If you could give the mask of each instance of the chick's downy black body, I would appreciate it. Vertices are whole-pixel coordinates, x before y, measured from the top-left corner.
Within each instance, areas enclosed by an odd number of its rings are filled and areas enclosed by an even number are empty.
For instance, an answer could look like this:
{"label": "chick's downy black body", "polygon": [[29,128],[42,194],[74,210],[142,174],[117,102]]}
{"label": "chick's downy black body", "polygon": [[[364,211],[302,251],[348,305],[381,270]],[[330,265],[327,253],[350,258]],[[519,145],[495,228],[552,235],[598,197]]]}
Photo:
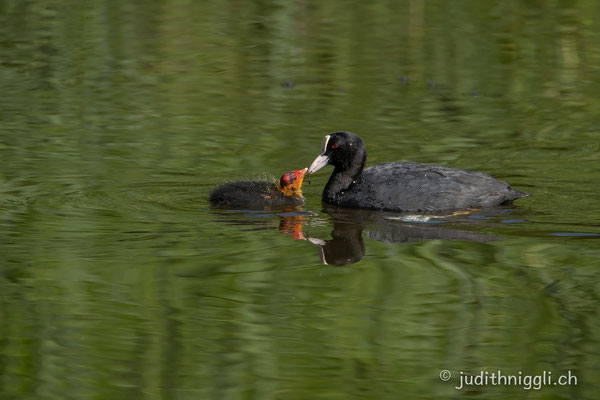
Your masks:
{"label": "chick's downy black body", "polygon": [[302,182],[306,169],[298,171],[291,171],[285,174],[281,177],[280,182],[262,180],[258,181],[239,181],[226,183],[219,186],[212,190],[209,197],[210,203],[215,206],[226,207],[251,207],[274,206],[285,206],[302,205],[304,201],[301,190]]}
{"label": "chick's downy black body", "polygon": [[341,131],[325,136],[322,150],[309,169],[309,173],[315,172],[327,164],[334,165],[334,170],[323,192],[322,198],[323,202],[341,206],[366,209],[402,212],[421,212],[464,209],[494,206],[511,203],[515,199],[529,195],[511,188],[509,184],[484,173],[413,162],[387,162],[374,165],[363,170],[367,156],[366,148],[361,138],[353,133]]}

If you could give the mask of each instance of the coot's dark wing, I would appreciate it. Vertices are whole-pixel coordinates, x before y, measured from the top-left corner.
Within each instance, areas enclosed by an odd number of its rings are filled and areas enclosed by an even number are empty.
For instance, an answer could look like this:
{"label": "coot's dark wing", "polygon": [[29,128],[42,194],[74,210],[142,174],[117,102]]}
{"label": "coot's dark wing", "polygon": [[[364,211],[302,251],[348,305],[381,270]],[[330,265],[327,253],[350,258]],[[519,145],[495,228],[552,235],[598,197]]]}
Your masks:
{"label": "coot's dark wing", "polygon": [[473,208],[499,205],[527,195],[511,189],[508,183],[496,179],[484,173],[467,171],[458,169],[411,162],[390,162],[375,165],[365,169],[360,178],[338,197],[336,203],[344,206],[384,210],[416,212]]}

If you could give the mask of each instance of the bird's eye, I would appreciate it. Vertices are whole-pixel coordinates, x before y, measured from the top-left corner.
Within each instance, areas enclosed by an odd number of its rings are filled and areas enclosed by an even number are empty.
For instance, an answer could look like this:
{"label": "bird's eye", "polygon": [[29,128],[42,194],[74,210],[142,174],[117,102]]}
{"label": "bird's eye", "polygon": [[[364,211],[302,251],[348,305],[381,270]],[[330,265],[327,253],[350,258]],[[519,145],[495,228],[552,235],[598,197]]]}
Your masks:
{"label": "bird's eye", "polygon": [[289,176],[290,181],[292,181],[292,182],[296,180],[297,179],[294,173],[291,173]]}
{"label": "bird's eye", "polygon": [[338,146],[338,144],[332,144],[330,148],[333,149],[337,148]]}

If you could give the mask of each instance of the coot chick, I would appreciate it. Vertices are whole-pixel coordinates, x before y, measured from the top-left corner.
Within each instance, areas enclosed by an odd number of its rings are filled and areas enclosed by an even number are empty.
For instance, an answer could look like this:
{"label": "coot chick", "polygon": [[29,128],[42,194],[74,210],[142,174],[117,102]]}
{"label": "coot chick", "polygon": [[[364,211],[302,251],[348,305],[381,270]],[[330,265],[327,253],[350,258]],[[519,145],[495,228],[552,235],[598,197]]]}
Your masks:
{"label": "coot chick", "polygon": [[387,162],[374,165],[363,170],[367,157],[367,151],[363,141],[359,136],[349,132],[339,131],[324,137],[320,154],[309,167],[308,173],[312,174],[329,164],[334,166],[334,170],[324,189],[322,196],[322,202],[346,207],[401,212],[425,212],[486,207],[512,203],[513,200],[531,195],[513,189],[506,183],[483,173],[413,162]]}
{"label": "coot chick", "polygon": [[302,205],[304,202],[301,189],[302,184],[307,168],[290,171],[284,174],[278,183],[274,181],[240,181],[225,183],[213,189],[208,200],[215,206],[240,207],[275,206]]}

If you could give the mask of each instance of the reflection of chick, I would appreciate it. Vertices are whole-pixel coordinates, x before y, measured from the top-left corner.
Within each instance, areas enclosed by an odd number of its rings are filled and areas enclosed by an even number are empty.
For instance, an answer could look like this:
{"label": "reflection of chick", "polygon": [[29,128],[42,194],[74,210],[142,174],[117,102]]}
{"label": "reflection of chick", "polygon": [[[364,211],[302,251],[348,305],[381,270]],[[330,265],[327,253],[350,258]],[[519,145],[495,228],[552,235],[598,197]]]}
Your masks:
{"label": "reflection of chick", "polygon": [[209,200],[214,206],[228,206],[232,207],[249,206],[271,206],[302,205],[304,202],[301,189],[302,184],[307,168],[300,170],[289,171],[282,176],[279,183],[267,181],[241,181],[226,183],[214,188],[210,195]]}
{"label": "reflection of chick", "polygon": [[305,238],[302,230],[303,226],[303,215],[295,215],[291,216],[281,216],[280,224],[278,229],[283,233],[290,234],[294,240],[304,240]]}

